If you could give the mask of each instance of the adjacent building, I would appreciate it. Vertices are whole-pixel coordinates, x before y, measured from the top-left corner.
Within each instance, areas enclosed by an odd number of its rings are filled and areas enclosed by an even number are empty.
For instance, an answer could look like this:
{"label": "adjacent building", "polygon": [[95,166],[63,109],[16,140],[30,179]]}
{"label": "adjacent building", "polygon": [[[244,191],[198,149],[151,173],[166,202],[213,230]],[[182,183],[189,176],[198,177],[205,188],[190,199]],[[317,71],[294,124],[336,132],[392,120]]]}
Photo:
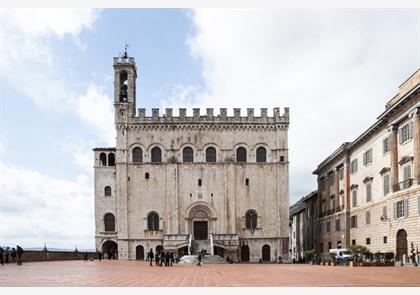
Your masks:
{"label": "adjacent building", "polygon": [[193,109],[192,116],[187,116],[186,109],[181,108],[177,117],[169,107],[162,116],[159,109],[152,109],[152,114],[148,117],[144,108],[136,109],[136,88],[137,68],[134,58],[125,55],[121,58],[114,58],[115,92],[115,109],[116,147],[94,148],[96,248],[106,254],[123,259],[143,259],[150,248],[155,252],[164,249],[174,251],[177,255],[195,254],[204,247],[208,252],[239,261],[274,261],[280,256],[286,259],[288,255],[289,183],[288,131],[289,121],[289,111],[287,107],[281,114],[279,108],[274,108],[272,117],[267,114],[267,109],[263,108],[259,116],[254,115],[254,108],[246,109],[246,115],[242,116],[241,109],[234,109],[233,116],[228,116],[224,107],[217,116],[211,108],[206,109],[206,114],[201,114],[200,109]]}

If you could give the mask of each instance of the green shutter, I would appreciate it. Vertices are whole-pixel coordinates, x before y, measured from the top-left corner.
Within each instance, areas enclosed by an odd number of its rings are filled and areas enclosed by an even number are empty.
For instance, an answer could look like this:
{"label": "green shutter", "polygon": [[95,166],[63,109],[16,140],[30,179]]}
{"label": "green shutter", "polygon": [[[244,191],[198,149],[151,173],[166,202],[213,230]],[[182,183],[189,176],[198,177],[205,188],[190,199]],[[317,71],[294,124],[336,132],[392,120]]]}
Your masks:
{"label": "green shutter", "polygon": [[405,218],[407,218],[409,213],[408,210],[409,212],[409,201],[407,198],[404,202],[404,208]]}
{"label": "green shutter", "polygon": [[396,219],[397,217],[397,202],[393,203],[393,218]]}

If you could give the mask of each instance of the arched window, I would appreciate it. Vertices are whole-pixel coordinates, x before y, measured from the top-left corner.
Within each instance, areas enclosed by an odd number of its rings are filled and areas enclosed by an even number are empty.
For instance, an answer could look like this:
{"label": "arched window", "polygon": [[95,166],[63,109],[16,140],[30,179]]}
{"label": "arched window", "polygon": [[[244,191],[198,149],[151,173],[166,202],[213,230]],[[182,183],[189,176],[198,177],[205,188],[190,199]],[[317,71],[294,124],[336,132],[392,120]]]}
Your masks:
{"label": "arched window", "polygon": [[110,196],[112,195],[112,191],[110,186],[106,186],[104,190],[104,195],[106,196]]}
{"label": "arched window", "polygon": [[154,147],[151,151],[152,162],[156,162],[154,163],[160,162],[162,161],[161,150],[160,148],[156,147]]}
{"label": "arched window", "polygon": [[142,162],[143,160],[142,149],[139,147],[135,147],[132,151],[132,158],[133,162]]}
{"label": "arched window", "polygon": [[156,231],[159,230],[159,215],[155,212],[150,212],[148,216],[148,230],[152,231]]}
{"label": "arched window", "polygon": [[236,161],[239,162],[247,162],[247,152],[245,148],[243,147],[239,147],[238,149],[237,147],[236,154]]}
{"label": "arched window", "polygon": [[193,162],[194,159],[193,150],[191,147],[185,147],[183,150],[183,160],[184,164],[186,162]]}
{"label": "arched window", "polygon": [[122,71],[120,74],[120,102],[127,102],[128,100],[128,75],[126,71]]}
{"label": "arched window", "polygon": [[259,147],[257,150],[257,152],[256,157],[257,155],[256,161],[259,162],[266,162],[266,149],[263,147]]}
{"label": "arched window", "polygon": [[115,218],[113,214],[109,213],[107,213],[106,215],[105,213],[104,219],[105,231],[115,231]]}
{"label": "arched window", "polygon": [[107,157],[105,153],[101,153],[99,158],[100,162],[100,166],[106,166],[107,161]]}
{"label": "arched window", "polygon": [[110,153],[109,155],[108,153],[108,166],[115,166],[115,155],[114,153]]}
{"label": "arched window", "polygon": [[208,147],[206,150],[206,162],[216,162],[216,149],[213,147]]}
{"label": "arched window", "polygon": [[246,214],[246,228],[249,229],[256,229],[257,227],[257,214],[255,210],[248,210]]}

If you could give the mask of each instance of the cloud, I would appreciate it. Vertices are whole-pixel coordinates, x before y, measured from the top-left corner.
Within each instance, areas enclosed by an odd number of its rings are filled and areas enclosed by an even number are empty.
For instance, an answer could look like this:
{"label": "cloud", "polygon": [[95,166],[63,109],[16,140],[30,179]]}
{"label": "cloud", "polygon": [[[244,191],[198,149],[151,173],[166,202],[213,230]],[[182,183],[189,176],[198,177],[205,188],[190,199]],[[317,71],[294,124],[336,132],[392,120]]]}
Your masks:
{"label": "cloud", "polygon": [[91,125],[96,131],[96,133],[99,138],[103,138],[106,143],[111,146],[115,145],[115,136],[114,115],[113,106],[110,99],[103,91],[100,86],[91,83],[87,90],[86,94],[78,97],[77,113],[83,121]]}
{"label": "cloud", "polygon": [[0,245],[14,245],[19,244],[25,247],[42,247],[44,242],[53,247],[70,248],[77,244],[79,248],[94,248],[94,242],[92,238],[94,231],[93,214],[94,210],[93,197],[93,186],[85,175],[79,175],[75,180],[71,181],[48,177],[34,170],[25,169],[0,162],[0,183],[1,189],[0,218],[3,224],[0,228]]}
{"label": "cloud", "polygon": [[338,147],[343,141],[351,141],[365,130],[384,109],[385,102],[394,95],[399,85],[420,66],[420,49],[418,44],[419,28],[417,24],[420,16],[419,10],[354,10],[350,11],[328,10],[234,10],[199,9],[191,14],[194,30],[186,41],[192,56],[203,64],[202,73],[205,85],[185,101],[183,94],[188,87],[180,88],[180,95],[175,95],[170,104],[176,105],[210,107],[290,107],[291,119],[289,132],[291,203],[316,188],[315,178],[312,174],[318,164]]}

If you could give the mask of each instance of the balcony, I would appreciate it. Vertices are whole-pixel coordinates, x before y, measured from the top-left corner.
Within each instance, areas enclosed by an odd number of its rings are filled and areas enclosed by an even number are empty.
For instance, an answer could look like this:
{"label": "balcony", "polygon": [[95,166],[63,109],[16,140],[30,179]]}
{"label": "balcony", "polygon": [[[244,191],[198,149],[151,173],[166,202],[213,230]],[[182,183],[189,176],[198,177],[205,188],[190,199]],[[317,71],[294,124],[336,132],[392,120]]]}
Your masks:
{"label": "balcony", "polygon": [[344,207],[344,205],[342,205],[337,207],[336,206],[335,212],[337,213],[343,211]]}
{"label": "balcony", "polygon": [[401,190],[406,189],[412,186],[414,182],[414,179],[407,179],[407,180],[397,183],[399,184],[393,185],[393,191],[396,192]]}
{"label": "balcony", "polygon": [[339,212],[343,211],[344,207],[344,205],[343,205],[336,207],[320,213],[319,218],[320,218],[331,215],[335,213],[339,213]]}

